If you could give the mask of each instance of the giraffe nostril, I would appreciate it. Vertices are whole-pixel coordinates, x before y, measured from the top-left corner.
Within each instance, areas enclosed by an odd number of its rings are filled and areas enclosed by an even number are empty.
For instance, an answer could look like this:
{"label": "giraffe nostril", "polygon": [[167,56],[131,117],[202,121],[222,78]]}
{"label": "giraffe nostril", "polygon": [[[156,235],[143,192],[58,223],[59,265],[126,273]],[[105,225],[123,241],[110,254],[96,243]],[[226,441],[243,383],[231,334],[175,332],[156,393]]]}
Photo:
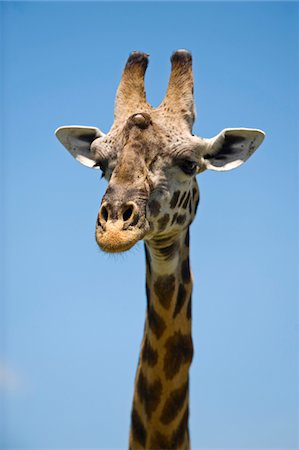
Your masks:
{"label": "giraffe nostril", "polygon": [[108,219],[108,211],[106,207],[104,206],[102,206],[101,211],[101,217],[106,223]]}
{"label": "giraffe nostril", "polygon": [[126,221],[130,219],[133,213],[133,208],[134,207],[130,206],[123,212],[123,220]]}

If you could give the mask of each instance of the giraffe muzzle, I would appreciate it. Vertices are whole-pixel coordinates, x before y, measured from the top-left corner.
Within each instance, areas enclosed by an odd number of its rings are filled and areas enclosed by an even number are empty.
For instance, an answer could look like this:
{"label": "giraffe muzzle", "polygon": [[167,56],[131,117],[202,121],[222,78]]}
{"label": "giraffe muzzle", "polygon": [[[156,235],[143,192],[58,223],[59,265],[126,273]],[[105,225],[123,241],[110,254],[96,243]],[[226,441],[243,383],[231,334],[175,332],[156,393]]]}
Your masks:
{"label": "giraffe muzzle", "polygon": [[115,207],[112,203],[105,202],[102,204],[98,215],[96,227],[96,240],[100,248],[105,251],[111,253],[122,252],[128,250],[138,241],[144,237],[148,229],[144,220],[143,216],[140,212],[136,203],[129,201],[119,207]]}

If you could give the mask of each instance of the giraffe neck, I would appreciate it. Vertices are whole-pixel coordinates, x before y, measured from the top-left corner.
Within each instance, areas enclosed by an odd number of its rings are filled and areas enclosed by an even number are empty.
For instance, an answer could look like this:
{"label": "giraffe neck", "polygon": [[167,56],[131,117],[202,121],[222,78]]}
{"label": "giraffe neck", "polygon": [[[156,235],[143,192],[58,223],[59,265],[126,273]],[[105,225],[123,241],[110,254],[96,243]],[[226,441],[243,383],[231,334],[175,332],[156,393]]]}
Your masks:
{"label": "giraffe neck", "polygon": [[147,310],[143,340],[136,377],[131,421],[130,444],[130,449],[189,449],[188,413],[189,409],[189,370],[192,360],[193,350],[191,332],[191,304],[192,282],[189,266],[189,228],[178,236],[145,244],[147,270],[146,275]]}

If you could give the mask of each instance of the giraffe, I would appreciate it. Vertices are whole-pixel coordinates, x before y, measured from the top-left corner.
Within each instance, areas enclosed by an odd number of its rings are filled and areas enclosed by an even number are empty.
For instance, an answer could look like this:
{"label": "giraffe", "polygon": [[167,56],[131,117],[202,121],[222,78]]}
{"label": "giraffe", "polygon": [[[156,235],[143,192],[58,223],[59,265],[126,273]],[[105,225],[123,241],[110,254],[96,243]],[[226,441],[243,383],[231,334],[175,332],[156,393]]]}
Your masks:
{"label": "giraffe", "polygon": [[134,389],[129,442],[129,449],[190,449],[188,424],[189,408],[189,371],[193,355],[193,348],[191,328],[191,307],[192,279],[189,260],[189,228],[195,216],[199,200],[199,190],[195,175],[206,170],[225,171],[238,167],[250,157],[264,139],[264,133],[257,129],[225,129],[213,138],[208,139],[191,134],[195,115],[193,89],[192,56],[188,50],[177,50],[171,56],[171,73],[165,97],[158,108],[153,108],[145,98],[144,77],[148,62],[148,54],[133,51],[127,60],[116,95],[114,122],[107,135],[95,127],[64,126],[56,130],[57,138],[75,158],[84,165],[100,169],[108,184],[97,215],[95,236],[98,245],[105,252],[122,252],[130,249],[137,241],[144,240],[146,263],[146,294],[147,300],[145,324]]}

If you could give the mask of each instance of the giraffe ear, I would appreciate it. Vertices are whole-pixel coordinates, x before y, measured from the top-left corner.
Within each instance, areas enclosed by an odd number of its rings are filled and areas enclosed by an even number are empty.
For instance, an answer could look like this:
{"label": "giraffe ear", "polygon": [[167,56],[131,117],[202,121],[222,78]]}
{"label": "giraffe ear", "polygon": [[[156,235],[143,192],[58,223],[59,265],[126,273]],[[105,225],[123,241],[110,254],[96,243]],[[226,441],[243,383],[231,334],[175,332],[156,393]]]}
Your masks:
{"label": "giraffe ear", "polygon": [[202,154],[202,164],[204,168],[217,171],[227,171],[236,168],[242,164],[252,155],[262,142],[265,136],[263,131],[256,129],[236,129],[225,129],[215,137],[210,139],[204,139],[205,145]]}
{"label": "giraffe ear", "polygon": [[96,167],[97,161],[96,161],[94,153],[91,152],[90,147],[92,142],[97,138],[105,136],[99,129],[95,127],[77,126],[65,126],[58,128],[55,132],[55,134],[58,139],[72,155],[76,159],[82,164],[88,167]]}

